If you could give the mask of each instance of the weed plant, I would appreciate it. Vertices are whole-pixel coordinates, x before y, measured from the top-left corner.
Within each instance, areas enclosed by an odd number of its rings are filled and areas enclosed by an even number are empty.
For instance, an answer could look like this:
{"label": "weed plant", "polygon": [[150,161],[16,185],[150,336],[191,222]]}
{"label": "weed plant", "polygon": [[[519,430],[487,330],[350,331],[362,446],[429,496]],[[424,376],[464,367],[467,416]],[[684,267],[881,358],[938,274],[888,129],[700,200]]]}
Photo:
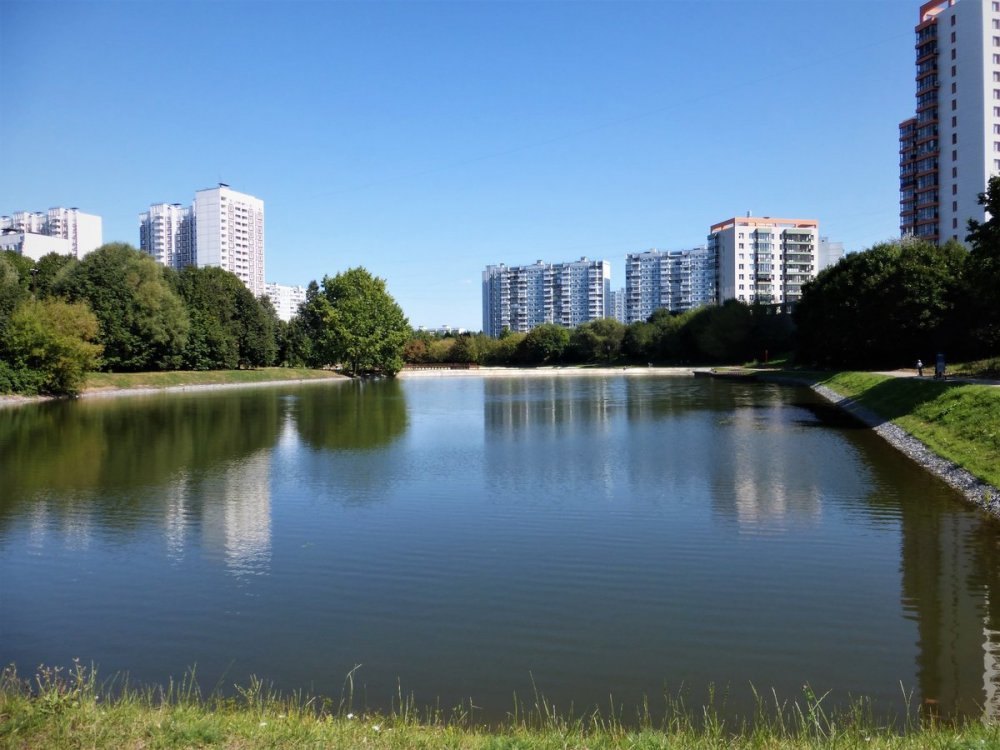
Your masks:
{"label": "weed plant", "polygon": [[356,708],[352,671],[338,700],[294,694],[284,697],[258,678],[237,689],[233,697],[203,696],[192,675],[161,688],[133,688],[119,678],[100,683],[95,672],[78,664],[68,671],[41,667],[30,679],[23,679],[11,665],[0,676],[0,748],[201,748],[444,748],[544,750],[571,748],[671,749],[675,750],[841,748],[889,749],[932,748],[977,749],[1000,748],[1000,724],[972,719],[948,723],[914,713],[901,727],[878,723],[865,700],[842,712],[826,710],[823,698],[806,687],[800,700],[785,702],[773,695],[757,694],[757,712],[748,720],[736,722],[723,718],[712,703],[692,711],[680,698],[670,698],[663,718],[655,719],[647,702],[629,717],[611,699],[607,708],[575,716],[559,712],[538,692],[526,703],[515,698],[514,709],[503,722],[491,726],[476,721],[473,706],[419,709],[401,691],[391,711],[378,713]]}

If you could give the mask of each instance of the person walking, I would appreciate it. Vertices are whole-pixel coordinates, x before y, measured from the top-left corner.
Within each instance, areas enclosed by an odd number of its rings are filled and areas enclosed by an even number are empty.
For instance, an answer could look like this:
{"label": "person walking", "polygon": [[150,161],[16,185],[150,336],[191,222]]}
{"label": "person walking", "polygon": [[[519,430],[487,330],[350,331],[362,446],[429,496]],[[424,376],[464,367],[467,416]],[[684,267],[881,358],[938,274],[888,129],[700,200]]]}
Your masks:
{"label": "person walking", "polygon": [[918,376],[921,377],[923,376],[923,364],[921,359],[918,359],[916,363],[917,370],[918,372]]}

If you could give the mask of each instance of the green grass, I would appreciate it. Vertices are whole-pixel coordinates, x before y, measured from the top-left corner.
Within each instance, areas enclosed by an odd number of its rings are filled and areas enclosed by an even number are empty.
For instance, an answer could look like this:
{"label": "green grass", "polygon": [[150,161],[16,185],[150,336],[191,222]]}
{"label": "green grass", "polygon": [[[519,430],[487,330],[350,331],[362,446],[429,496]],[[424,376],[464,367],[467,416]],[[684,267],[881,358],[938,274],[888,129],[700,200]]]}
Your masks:
{"label": "green grass", "polygon": [[542,698],[492,728],[475,722],[465,710],[419,714],[404,700],[389,715],[352,711],[350,694],[336,701],[299,696],[281,697],[256,680],[236,691],[236,698],[202,697],[189,681],[159,690],[100,687],[93,673],[78,666],[66,676],[57,670],[42,669],[30,680],[22,680],[11,666],[0,677],[0,747],[14,749],[225,748],[327,748],[467,748],[471,750],[562,750],[566,748],[664,750],[855,748],[879,750],[1000,748],[1000,724],[969,720],[952,724],[914,720],[904,727],[878,725],[860,702],[855,710],[835,715],[824,710],[822,699],[806,692],[803,701],[768,710],[763,697],[755,719],[738,725],[725,722],[710,707],[693,713],[676,706],[662,722],[654,722],[647,711],[628,722],[596,711],[578,719],[559,716]]}
{"label": "green grass", "polygon": [[1000,486],[1000,387],[968,384],[913,377],[896,378],[863,372],[845,372],[828,374],[787,371],[786,375],[821,383],[840,394],[854,399],[881,417],[893,422],[921,441],[937,454],[952,461],[993,486]]}
{"label": "green grass", "polygon": [[996,379],[1000,379],[1000,357],[955,364],[949,366],[949,373],[969,377]]}
{"label": "green grass", "polygon": [[88,375],[85,390],[152,388],[162,388],[193,385],[224,384],[246,384],[277,381],[339,378],[344,376],[332,371],[304,368],[269,367],[246,370],[142,372],[136,373],[92,373]]}

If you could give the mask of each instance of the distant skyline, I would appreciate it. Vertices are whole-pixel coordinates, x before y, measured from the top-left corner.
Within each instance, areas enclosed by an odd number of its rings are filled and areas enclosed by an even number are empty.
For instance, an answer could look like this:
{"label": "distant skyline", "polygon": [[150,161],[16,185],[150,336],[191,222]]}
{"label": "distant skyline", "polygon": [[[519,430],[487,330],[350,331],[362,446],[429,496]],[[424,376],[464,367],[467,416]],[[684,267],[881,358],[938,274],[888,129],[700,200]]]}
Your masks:
{"label": "distant skyline", "polygon": [[138,245],[138,215],[155,202],[187,202],[195,191],[222,182],[265,201],[267,281],[299,285],[361,264],[384,279],[413,326],[481,328],[481,273],[487,264],[572,261],[583,256],[611,261],[613,289],[624,286],[624,255],[652,248],[681,249],[703,244],[712,223],[746,214],[819,219],[821,232],[853,252],[898,235],[898,124],[913,112],[913,29],[921,3],[908,0],[622,2],[64,2],[2,0],[0,4],[0,155],[6,171],[0,186],[0,214],[70,205],[104,217],[104,239]]}

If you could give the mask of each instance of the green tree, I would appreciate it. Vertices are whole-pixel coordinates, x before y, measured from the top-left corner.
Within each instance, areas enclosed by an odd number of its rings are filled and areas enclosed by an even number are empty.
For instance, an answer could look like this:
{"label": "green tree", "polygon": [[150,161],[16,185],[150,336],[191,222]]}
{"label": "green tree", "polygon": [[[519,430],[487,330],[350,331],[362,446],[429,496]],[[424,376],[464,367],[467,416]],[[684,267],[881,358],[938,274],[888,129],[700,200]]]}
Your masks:
{"label": "green tree", "polygon": [[962,293],[964,264],[969,253],[960,245],[952,241],[940,247],[924,241],[909,241],[877,244],[867,251],[849,255],[836,265],[825,270],[803,288],[803,296],[793,312],[797,328],[797,355],[805,361],[831,366],[894,367],[911,364],[918,358],[931,362],[935,352],[955,343],[955,305]]}
{"label": "green tree", "polygon": [[967,291],[964,308],[964,316],[971,353],[976,356],[994,356],[1000,353],[1000,177],[990,177],[986,192],[979,195],[979,203],[986,208],[990,218],[983,222],[970,220],[967,240],[972,246],[966,267]]}
{"label": "green tree", "polygon": [[573,354],[579,361],[588,362],[600,361],[608,363],[618,359],[621,353],[626,327],[618,320],[611,318],[604,318],[584,323],[576,327],[570,335],[570,348]]}
{"label": "green tree", "polygon": [[78,262],[74,256],[55,253],[50,253],[41,257],[34,265],[31,282],[31,289],[36,297],[41,298],[52,296],[61,278],[68,273]]}
{"label": "green tree", "polygon": [[569,345],[570,334],[567,329],[559,325],[551,323],[547,323],[535,326],[521,341],[517,350],[517,358],[525,364],[538,365],[561,362]]}
{"label": "green tree", "polygon": [[329,365],[338,364],[350,375],[373,374],[393,376],[401,369],[403,348],[410,335],[410,327],[401,309],[386,290],[384,280],[373,276],[364,268],[358,267],[325,279],[310,299],[309,291],[301,313],[311,341],[311,359],[314,364]]}
{"label": "green tree", "polygon": [[276,333],[277,317],[273,307],[266,299],[257,300],[235,274],[220,268],[188,266],[175,276],[174,284],[186,306],[191,325],[184,353],[184,367],[195,370],[218,369],[233,369],[273,364],[277,354]]}
{"label": "green tree", "polygon": [[50,299],[44,300],[27,299],[17,307],[10,319],[3,347],[5,356],[14,370],[32,374],[32,380],[39,392],[58,395],[74,395],[83,388],[87,372],[96,368],[101,350],[100,345],[93,343],[97,336],[99,328],[97,319],[85,304]]}
{"label": "green tree", "polygon": [[163,267],[149,256],[124,243],[110,243],[92,252],[56,280],[53,291],[71,301],[86,301],[101,325],[98,341],[103,347],[103,365],[110,370],[130,371],[175,369],[181,365],[190,324],[183,302],[166,280]]}
{"label": "green tree", "polygon": [[29,297],[28,281],[22,273],[22,267],[19,261],[21,256],[13,252],[5,251],[0,253],[0,342],[2,342],[11,316],[19,304]]}

